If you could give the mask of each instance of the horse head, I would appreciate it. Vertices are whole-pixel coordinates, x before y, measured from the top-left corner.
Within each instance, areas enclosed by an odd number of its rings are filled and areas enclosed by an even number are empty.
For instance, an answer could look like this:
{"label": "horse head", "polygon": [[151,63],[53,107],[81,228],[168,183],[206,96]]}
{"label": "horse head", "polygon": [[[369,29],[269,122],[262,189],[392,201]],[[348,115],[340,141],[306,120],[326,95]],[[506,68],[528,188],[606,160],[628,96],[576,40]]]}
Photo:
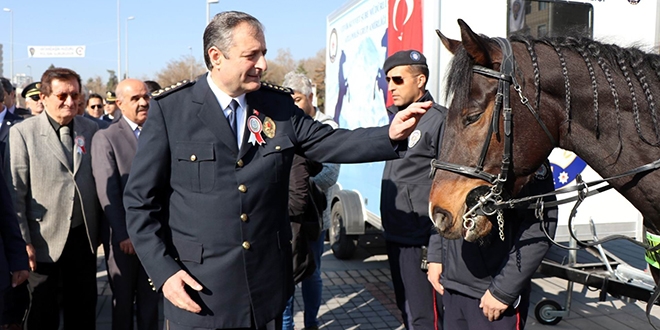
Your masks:
{"label": "horse head", "polygon": [[[557,136],[554,125],[549,128],[553,132],[546,135],[530,112],[518,109],[523,107],[511,80],[519,79],[522,86],[529,84],[519,73],[510,44],[475,34],[465,22],[458,20],[461,31],[461,40],[451,40],[437,30],[443,44],[454,56],[448,72],[445,90],[450,101],[448,115],[445,125],[443,139],[436,168],[441,169],[434,171],[429,207],[430,214],[440,233],[446,238],[452,239],[463,238],[467,241],[474,241],[488,235],[496,222],[497,202],[516,194],[540,166],[551,150],[554,142],[548,136]],[[516,122],[522,121],[531,124],[513,126],[509,116],[508,123],[504,119],[509,100],[509,93]],[[536,141],[524,144],[511,144],[513,140]],[[504,72],[506,66],[513,72]],[[508,84],[502,84],[503,80],[509,80]],[[505,150],[509,142],[509,153]],[[508,47],[509,54],[502,48]]]}

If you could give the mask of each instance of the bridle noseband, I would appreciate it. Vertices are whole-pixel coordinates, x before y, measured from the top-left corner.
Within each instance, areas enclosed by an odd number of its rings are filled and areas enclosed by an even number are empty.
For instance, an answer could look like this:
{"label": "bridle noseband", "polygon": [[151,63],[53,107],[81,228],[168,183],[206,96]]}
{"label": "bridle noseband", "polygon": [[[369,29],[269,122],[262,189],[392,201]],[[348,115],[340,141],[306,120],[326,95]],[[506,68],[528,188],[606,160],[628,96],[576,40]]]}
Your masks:
{"label": "bridle noseband", "polygon": [[[485,215],[489,216],[497,213],[498,223],[500,230],[500,238],[504,240],[502,210],[506,202],[503,196],[504,188],[511,170],[513,140],[513,132],[512,109],[510,103],[510,90],[512,85],[518,93],[522,104],[526,105],[529,110],[534,116],[549,138],[553,146],[556,146],[554,138],[538,114],[529,103],[528,99],[522,94],[522,90],[515,78],[515,60],[510,42],[504,38],[494,38],[501,48],[502,54],[502,62],[499,72],[482,66],[475,65],[472,69],[474,73],[499,80],[494,108],[488,132],[483,145],[478,162],[475,167],[450,163],[435,159],[431,160],[431,168],[430,178],[434,177],[436,170],[444,170],[466,176],[483,180],[492,185],[488,191],[479,193],[473,200],[473,205],[468,205],[469,209],[463,216],[463,227],[468,230],[474,229],[475,220],[478,215]],[[493,134],[499,134],[499,120],[500,112],[503,116],[504,132],[504,138],[502,160],[500,173],[496,175],[483,171],[486,156]],[[468,195],[474,195],[471,191]]]}

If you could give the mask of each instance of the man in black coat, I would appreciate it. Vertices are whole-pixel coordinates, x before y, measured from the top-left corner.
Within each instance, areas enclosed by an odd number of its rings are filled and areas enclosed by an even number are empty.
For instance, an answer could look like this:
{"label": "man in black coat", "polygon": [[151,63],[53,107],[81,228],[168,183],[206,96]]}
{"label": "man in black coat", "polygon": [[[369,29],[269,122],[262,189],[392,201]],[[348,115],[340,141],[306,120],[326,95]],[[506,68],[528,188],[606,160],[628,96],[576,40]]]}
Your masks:
{"label": "man in black coat", "polygon": [[[8,141],[8,137],[9,131],[12,125],[16,124],[23,120],[23,118],[10,112],[0,101],[0,168],[3,163],[6,146]],[[0,87],[0,100],[3,99],[5,94],[3,89]]]}
{"label": "man in black coat", "polygon": [[262,24],[255,18],[242,12],[224,12],[216,15],[204,32],[205,61],[210,72],[191,82],[183,82],[154,94],[148,119],[141,134],[124,197],[129,236],[155,288],[162,291],[166,299],[164,307],[168,329],[274,329],[280,326],[282,311],[293,290],[291,244],[291,230],[288,218],[288,198],[289,176],[294,153],[318,162],[359,162],[392,159],[406,148],[405,140],[431,103],[418,103],[398,113],[390,126],[350,131],[333,129],[314,120],[294,105],[288,89],[261,83],[261,75],[267,70],[265,41]]}
{"label": "man in black coat", "polygon": [[[383,172],[380,207],[388,256],[397,305],[407,329],[442,329],[442,299],[426,279],[426,273],[421,269],[423,250],[428,246],[431,235],[437,235],[428,214],[428,201],[432,182],[428,177],[431,159],[436,158],[436,151],[440,145],[442,128],[448,110],[434,102],[432,108],[426,112],[409,138],[407,152],[403,158],[387,161]],[[428,81],[429,71],[424,55],[415,50],[398,51],[386,59],[383,69],[394,104],[387,109],[391,117],[415,102],[435,101],[425,87]]]}

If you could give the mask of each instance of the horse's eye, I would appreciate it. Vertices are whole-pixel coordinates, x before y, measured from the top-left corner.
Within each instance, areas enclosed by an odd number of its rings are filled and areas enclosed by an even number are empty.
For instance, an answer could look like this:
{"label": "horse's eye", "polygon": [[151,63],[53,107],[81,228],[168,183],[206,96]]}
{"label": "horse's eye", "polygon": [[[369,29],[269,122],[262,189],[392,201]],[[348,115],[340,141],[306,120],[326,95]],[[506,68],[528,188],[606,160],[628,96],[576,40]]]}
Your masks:
{"label": "horse's eye", "polygon": [[464,119],[464,125],[467,126],[475,122],[480,118],[483,113],[484,112],[478,112],[480,113],[475,113],[467,115]]}

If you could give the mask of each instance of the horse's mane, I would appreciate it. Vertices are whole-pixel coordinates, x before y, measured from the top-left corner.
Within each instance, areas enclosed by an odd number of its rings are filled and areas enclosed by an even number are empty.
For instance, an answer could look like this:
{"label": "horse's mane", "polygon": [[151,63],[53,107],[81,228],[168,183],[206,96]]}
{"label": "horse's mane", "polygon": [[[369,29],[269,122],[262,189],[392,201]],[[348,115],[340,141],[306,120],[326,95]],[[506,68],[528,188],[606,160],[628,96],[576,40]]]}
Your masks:
{"label": "horse's mane", "polygon": [[[550,46],[558,56],[564,78],[565,100],[564,105],[569,134],[572,116],[571,97],[571,87],[568,69],[564,55],[567,51],[579,54],[583,59],[590,77],[593,97],[593,115],[595,119],[594,131],[597,139],[600,135],[599,118],[598,85],[596,70],[602,70],[613,98],[617,121],[619,140],[622,144],[621,131],[621,115],[619,101],[619,93],[614,82],[614,76],[621,76],[626,82],[628,94],[631,98],[636,130],[641,140],[648,144],[656,146],[660,145],[660,127],[657,116],[655,98],[651,90],[650,84],[658,84],[660,79],[660,56],[655,54],[649,54],[636,47],[624,48],[616,45],[603,43],[589,38],[572,36],[536,38],[523,35],[512,35],[510,41],[524,43],[531,59],[535,91],[533,107],[539,112],[541,84],[541,75],[535,45],[542,44]],[[464,48],[460,47],[455,53],[446,76],[445,100],[451,99],[451,107],[461,109],[467,105],[471,83],[473,59],[468,55]],[[652,142],[642,134],[640,122],[638,98],[645,98],[648,104],[648,108],[652,122],[654,137]],[[643,96],[638,96],[635,90],[635,84],[643,90]],[[489,42],[493,42],[491,38],[481,35]]]}

